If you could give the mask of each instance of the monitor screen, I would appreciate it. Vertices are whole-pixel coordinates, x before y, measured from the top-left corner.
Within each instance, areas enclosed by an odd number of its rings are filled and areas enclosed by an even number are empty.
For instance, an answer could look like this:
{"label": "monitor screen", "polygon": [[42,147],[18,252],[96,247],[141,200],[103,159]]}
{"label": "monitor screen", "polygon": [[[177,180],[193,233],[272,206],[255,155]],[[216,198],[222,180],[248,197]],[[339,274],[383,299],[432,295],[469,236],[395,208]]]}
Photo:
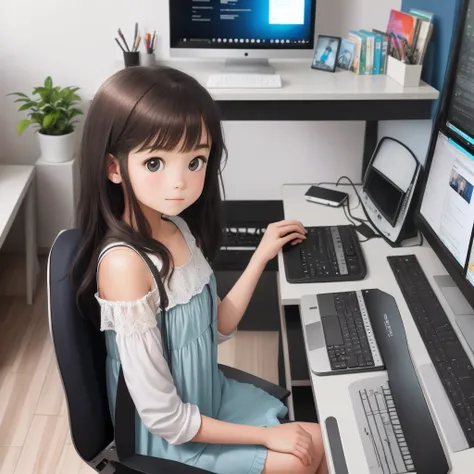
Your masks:
{"label": "monitor screen", "polygon": [[379,211],[393,227],[396,223],[405,194],[401,189],[397,186],[382,173],[374,167],[371,167],[368,172],[365,180],[364,189],[366,193],[370,198]]}
{"label": "monitor screen", "polygon": [[316,4],[316,0],[170,0],[170,44],[172,48],[261,49],[312,49],[314,45],[314,23]]}
{"label": "monitor screen", "polygon": [[439,239],[459,264],[464,267],[467,261],[469,248],[474,222],[474,199],[473,195],[474,175],[474,156],[443,133],[439,132],[426,185],[420,210],[420,214],[426,221]]}
{"label": "monitor screen", "polygon": [[474,49],[474,1],[470,0],[466,18],[462,33],[461,45],[459,51],[459,57],[447,112],[447,123],[448,127],[469,144],[474,145],[474,56],[472,52]]}

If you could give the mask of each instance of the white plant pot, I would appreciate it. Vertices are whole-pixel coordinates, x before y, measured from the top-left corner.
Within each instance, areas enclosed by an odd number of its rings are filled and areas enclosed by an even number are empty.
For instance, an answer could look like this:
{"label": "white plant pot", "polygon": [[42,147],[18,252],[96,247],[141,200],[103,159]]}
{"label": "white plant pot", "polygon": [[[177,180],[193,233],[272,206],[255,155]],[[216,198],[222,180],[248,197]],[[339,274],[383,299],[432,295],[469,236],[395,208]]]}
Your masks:
{"label": "white plant pot", "polygon": [[41,156],[45,161],[58,163],[70,161],[74,157],[76,140],[76,130],[68,134],[55,136],[51,135],[46,135],[38,132],[38,136],[41,154]]}

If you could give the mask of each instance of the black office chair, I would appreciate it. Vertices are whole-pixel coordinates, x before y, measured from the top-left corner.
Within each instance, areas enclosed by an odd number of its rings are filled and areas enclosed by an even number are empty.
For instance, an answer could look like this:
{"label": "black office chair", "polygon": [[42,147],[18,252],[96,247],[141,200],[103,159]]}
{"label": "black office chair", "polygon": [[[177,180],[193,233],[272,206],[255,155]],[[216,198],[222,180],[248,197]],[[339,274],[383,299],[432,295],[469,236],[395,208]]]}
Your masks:
{"label": "black office chair", "polygon": [[[81,316],[76,305],[75,292],[68,275],[72,260],[80,240],[80,232],[76,228],[60,232],[53,245],[48,259],[48,304],[51,335],[66,398],[72,441],[80,457],[98,472],[124,474],[189,474],[207,471],[169,460],[138,455],[135,451],[135,408],[121,372],[118,383],[114,430],[109,410],[106,389],[105,363],[106,357],[104,334],[96,329],[90,321]],[[220,368],[227,377],[256,385],[283,402],[291,394],[287,390],[254,376],[236,369],[220,365]]]}

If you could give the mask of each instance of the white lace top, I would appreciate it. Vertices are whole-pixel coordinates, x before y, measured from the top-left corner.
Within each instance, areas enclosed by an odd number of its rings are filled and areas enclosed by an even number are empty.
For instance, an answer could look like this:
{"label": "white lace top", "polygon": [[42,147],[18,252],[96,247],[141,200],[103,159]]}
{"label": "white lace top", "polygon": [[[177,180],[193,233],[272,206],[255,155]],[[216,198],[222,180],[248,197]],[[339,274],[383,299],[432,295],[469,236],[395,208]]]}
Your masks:
{"label": "white lace top", "polygon": [[[157,326],[157,314],[160,310],[158,289],[156,288],[136,301],[111,301],[100,298],[98,289],[95,296],[101,307],[101,330],[112,330],[116,331],[116,341],[125,380],[133,401],[144,424],[150,432],[165,439],[172,444],[181,444],[189,441],[196,435],[201,423],[200,413],[197,406],[183,403],[176,391],[171,374],[163,354],[160,331]],[[188,245],[190,252],[190,258],[186,264],[175,268],[173,276],[165,285],[169,301],[167,310],[177,305],[189,302],[192,297],[202,291],[212,275],[212,270],[196,243],[185,221],[179,217],[168,218],[178,226]],[[119,248],[114,243],[102,250],[98,266],[107,253]],[[219,343],[231,338],[234,334],[224,335],[218,333]],[[161,263],[156,256],[150,255],[151,260],[161,269]]]}

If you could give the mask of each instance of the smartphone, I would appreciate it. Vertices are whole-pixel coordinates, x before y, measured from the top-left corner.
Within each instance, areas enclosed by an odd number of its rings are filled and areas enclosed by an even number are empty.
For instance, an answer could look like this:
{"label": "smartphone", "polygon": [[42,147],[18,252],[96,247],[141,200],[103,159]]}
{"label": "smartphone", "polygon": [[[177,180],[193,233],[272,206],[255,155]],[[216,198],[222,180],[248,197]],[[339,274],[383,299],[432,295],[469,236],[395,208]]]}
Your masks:
{"label": "smartphone", "polygon": [[318,186],[311,186],[305,194],[305,197],[308,201],[320,204],[322,204],[334,207],[340,207],[348,197],[348,194],[343,192],[325,188]]}

